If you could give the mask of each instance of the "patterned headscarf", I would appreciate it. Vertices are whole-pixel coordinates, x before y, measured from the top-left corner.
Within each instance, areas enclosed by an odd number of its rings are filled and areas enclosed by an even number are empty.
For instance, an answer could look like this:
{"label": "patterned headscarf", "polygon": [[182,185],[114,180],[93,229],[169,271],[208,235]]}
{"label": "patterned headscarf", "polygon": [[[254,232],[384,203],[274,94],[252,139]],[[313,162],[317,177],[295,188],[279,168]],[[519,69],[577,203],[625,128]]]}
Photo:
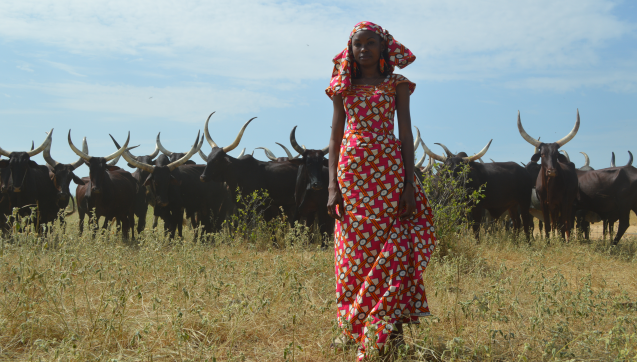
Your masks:
{"label": "patterned headscarf", "polygon": [[350,59],[350,51],[353,36],[356,32],[366,30],[372,31],[377,34],[385,41],[389,58],[389,64],[391,74],[397,66],[402,69],[415,61],[416,57],[412,52],[399,42],[395,40],[391,34],[380,26],[370,22],[365,21],[357,23],[350,34],[347,47],[333,58],[334,66],[330,85],[326,90],[327,95],[332,98],[334,94],[340,93],[351,86],[351,79],[350,66],[354,59]]}

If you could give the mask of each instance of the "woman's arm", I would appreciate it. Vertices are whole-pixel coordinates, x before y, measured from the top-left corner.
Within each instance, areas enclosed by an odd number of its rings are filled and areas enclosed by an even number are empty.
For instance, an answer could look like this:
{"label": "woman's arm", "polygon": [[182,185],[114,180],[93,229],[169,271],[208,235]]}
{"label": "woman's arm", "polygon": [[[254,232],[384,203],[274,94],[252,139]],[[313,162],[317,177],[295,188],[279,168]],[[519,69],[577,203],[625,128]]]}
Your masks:
{"label": "woman's arm", "polygon": [[[345,117],[345,112],[342,97],[339,93],[333,96],[333,115],[331,133],[329,145],[329,182],[328,189],[329,193],[328,200],[328,214],[332,217],[340,221],[344,213],[344,208],[343,201],[337,177],[337,172],[340,155],[340,147],[344,133]],[[338,207],[339,214],[337,215],[335,210]]]}
{"label": "woman's arm", "polygon": [[399,133],[399,137],[402,145],[402,156],[404,168],[405,185],[400,199],[399,210],[400,219],[405,220],[412,217],[416,211],[415,190],[412,183],[414,176],[414,156],[413,135],[411,129],[411,121],[409,103],[410,100],[409,87],[407,83],[401,83],[396,88],[396,103]]}

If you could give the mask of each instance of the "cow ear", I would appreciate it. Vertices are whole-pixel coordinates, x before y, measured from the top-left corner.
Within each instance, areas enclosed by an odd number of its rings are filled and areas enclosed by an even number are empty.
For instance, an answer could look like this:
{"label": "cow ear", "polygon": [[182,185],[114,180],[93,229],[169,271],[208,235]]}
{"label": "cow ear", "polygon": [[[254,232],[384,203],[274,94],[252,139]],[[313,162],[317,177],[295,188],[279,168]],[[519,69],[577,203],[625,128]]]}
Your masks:
{"label": "cow ear", "polygon": [[291,163],[297,166],[300,166],[304,164],[304,159],[302,158],[296,158],[298,159],[293,159],[287,160]]}
{"label": "cow ear", "polygon": [[107,166],[107,170],[110,171],[114,171],[121,170],[121,168],[117,166]]}
{"label": "cow ear", "polygon": [[173,185],[181,185],[181,180],[176,179],[175,177],[171,175],[170,184]]}
{"label": "cow ear", "polygon": [[195,161],[189,160],[185,162],[185,164],[190,165],[194,165],[197,163],[193,162]]}
{"label": "cow ear", "polygon": [[31,160],[30,162],[29,160],[29,164],[28,162],[29,167],[34,168],[40,167],[39,166],[36,162]]}
{"label": "cow ear", "polygon": [[562,154],[558,154],[558,158],[557,156],[559,162],[567,164],[569,163],[568,159]]}
{"label": "cow ear", "polygon": [[74,174],[72,172],[72,179],[75,184],[80,185],[85,185],[85,182],[80,178]]}
{"label": "cow ear", "polygon": [[4,160],[0,160],[0,168],[5,168],[9,166],[9,164],[8,160],[2,159]]}
{"label": "cow ear", "polygon": [[531,157],[531,161],[534,162],[538,162],[541,156],[541,155],[539,152],[535,154]]}

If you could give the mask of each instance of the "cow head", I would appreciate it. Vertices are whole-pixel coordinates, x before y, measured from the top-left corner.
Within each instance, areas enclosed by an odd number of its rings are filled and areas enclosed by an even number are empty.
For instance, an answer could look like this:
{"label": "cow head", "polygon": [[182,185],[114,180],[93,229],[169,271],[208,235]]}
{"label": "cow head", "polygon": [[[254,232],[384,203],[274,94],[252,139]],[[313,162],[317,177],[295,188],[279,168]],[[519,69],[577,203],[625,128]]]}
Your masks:
{"label": "cow head", "polygon": [[113,171],[121,169],[108,161],[116,161],[127,149],[130,138],[130,132],[128,133],[128,137],[123,147],[110,155],[103,157],[93,157],[81,151],[75,147],[71,139],[71,132],[69,129],[68,140],[69,145],[74,152],[83,159],[83,161],[89,166],[89,174],[90,186],[87,190],[87,196],[94,194],[99,194],[103,192],[104,181],[107,171]]}
{"label": "cow head", "polygon": [[[172,172],[178,167],[187,163],[190,158],[200,149],[203,143],[203,137],[199,141],[200,133],[198,132],[195,142],[190,151],[177,160],[170,163],[168,158],[165,154],[158,157],[154,165],[140,161],[140,157],[135,157],[128,151],[123,152],[123,156],[129,164],[147,173],[148,175],[144,182],[144,186],[152,188],[155,197],[154,204],[163,207],[168,206],[170,202],[170,197],[169,190],[172,185],[178,185],[179,181],[173,176]],[[113,139],[116,147],[120,145]]]}
{"label": "cow head", "polygon": [[[84,181],[74,174],[74,170],[84,164],[84,160],[80,157],[77,161],[71,164],[63,164],[56,161],[51,157],[50,152],[51,143],[43,150],[43,157],[45,160],[49,169],[49,174],[57,191],[57,202],[59,207],[66,207],[71,196],[69,188],[70,182],[72,181],[79,185],[84,185]],[[88,154],[88,146],[84,137],[83,142],[82,151]]]}
{"label": "cow head", "polygon": [[541,158],[541,173],[544,177],[551,178],[557,176],[560,168],[559,163],[568,164],[569,162],[567,158],[559,152],[559,148],[563,146],[575,136],[579,128],[580,122],[579,111],[577,111],[577,118],[574,128],[563,138],[553,143],[544,143],[529,136],[524,129],[521,123],[520,113],[518,112],[517,126],[522,137],[528,142],[534,146],[536,150],[535,153],[531,158],[531,162],[538,162]]}
{"label": "cow head", "polygon": [[[28,168],[35,168],[39,165],[30,159],[30,158],[40,153],[50,144],[53,130],[53,128],[49,133],[44,142],[36,149],[24,152],[8,152],[1,148],[0,149],[0,154],[9,157],[8,164],[6,165],[10,170],[13,187],[13,192],[20,193],[27,177]],[[3,187],[6,185],[3,179]]]}
{"label": "cow head", "polygon": [[479,152],[472,156],[468,156],[465,152],[460,152],[455,154],[449,151],[447,147],[443,145],[438,143],[446,152],[446,156],[439,155],[434,153],[421,141],[422,146],[425,151],[425,153],[429,155],[431,159],[439,161],[443,163],[445,167],[451,170],[455,173],[460,171],[466,164],[470,164],[473,169],[475,166],[475,161],[481,158],[485,155],[489,148],[492,141],[491,139],[486,146]]}
{"label": "cow head", "polygon": [[250,123],[255,117],[246,122],[239,132],[234,142],[226,147],[219,147],[212,139],[209,132],[208,127],[210,117],[215,113],[213,112],[208,118],[205,124],[204,134],[208,142],[212,148],[212,150],[208,157],[204,157],[206,165],[200,179],[203,182],[215,181],[220,182],[224,182],[224,176],[227,170],[228,165],[232,162],[233,158],[226,154],[238,146],[245,130]]}
{"label": "cow head", "polygon": [[297,188],[299,187],[298,183],[301,182],[306,185],[306,189],[321,190],[324,186],[322,178],[322,170],[324,166],[328,168],[328,161],[325,157],[329,151],[329,146],[319,150],[315,149],[303,149],[297,142],[295,136],[295,131],[297,127],[296,125],[290,133],[290,143],[295,151],[299,153],[302,157],[289,160],[291,162],[297,164],[300,168],[298,172],[299,176],[297,179]]}

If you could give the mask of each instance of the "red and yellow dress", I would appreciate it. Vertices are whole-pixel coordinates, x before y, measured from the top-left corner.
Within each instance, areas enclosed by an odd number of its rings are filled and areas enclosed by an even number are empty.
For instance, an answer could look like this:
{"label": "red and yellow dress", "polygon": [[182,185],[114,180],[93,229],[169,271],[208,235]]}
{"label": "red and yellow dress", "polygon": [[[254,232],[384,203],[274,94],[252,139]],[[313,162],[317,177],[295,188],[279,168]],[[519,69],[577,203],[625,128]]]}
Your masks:
{"label": "red and yellow dress", "polygon": [[[414,217],[401,223],[398,210],[401,193],[405,185],[405,178],[400,141],[394,134],[394,123],[396,88],[400,83],[407,83],[412,93],[416,85],[401,75],[391,74],[378,86],[360,85],[350,85],[346,88],[337,90],[342,96],[347,119],[346,129],[342,140],[337,175],[345,207],[345,214],[342,222],[337,221],[335,231],[335,256],[336,292],[339,324],[346,330],[346,334],[361,345],[359,358],[364,360],[366,348],[382,348],[395,322],[410,323],[419,317],[430,315],[422,277],[436,244],[432,212],[422,188],[415,175],[406,175],[414,180],[417,186],[415,192],[417,209]],[[332,97],[336,92],[333,87],[327,89],[328,96]]]}

